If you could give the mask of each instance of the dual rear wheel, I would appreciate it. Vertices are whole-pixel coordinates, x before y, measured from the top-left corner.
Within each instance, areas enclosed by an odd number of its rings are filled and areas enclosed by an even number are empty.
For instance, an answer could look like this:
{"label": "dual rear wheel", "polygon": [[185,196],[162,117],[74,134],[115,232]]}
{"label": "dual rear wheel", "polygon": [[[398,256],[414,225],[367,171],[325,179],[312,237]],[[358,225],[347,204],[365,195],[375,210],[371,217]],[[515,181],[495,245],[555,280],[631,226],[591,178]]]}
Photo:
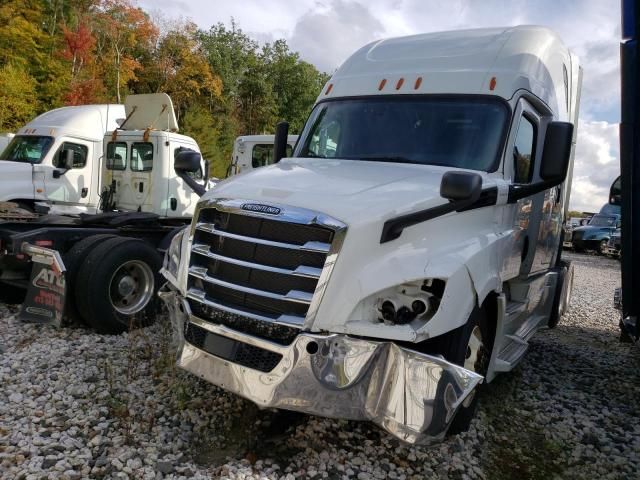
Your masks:
{"label": "dual rear wheel", "polygon": [[65,256],[65,264],[67,268],[67,299],[65,309],[70,320],[81,320],[101,333],[117,334],[129,329],[151,324],[157,311],[158,303],[155,295],[161,282],[159,272],[162,262],[162,258],[155,248],[143,240],[122,237],[106,234],[89,237],[77,243]]}

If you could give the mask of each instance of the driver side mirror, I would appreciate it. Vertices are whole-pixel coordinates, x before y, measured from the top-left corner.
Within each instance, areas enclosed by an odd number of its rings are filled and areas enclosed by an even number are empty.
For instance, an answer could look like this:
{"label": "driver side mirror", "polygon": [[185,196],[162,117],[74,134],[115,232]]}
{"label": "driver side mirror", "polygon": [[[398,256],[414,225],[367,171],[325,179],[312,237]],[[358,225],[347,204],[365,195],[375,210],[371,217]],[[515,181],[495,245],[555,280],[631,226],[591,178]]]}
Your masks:
{"label": "driver side mirror", "polygon": [[175,159],[174,164],[174,168],[176,172],[193,173],[200,171],[201,161],[201,154],[193,150],[188,149],[184,149],[177,153]]}
{"label": "driver side mirror", "polygon": [[53,170],[53,178],[59,178],[63,175],[69,170],[73,168],[75,151],[71,149],[63,149],[59,152],[55,163],[55,167],[61,170]]}
{"label": "driver side mirror", "polygon": [[566,178],[570,161],[573,135],[573,123],[553,121],[547,126],[541,162],[540,173],[541,178],[545,181],[552,181],[557,182],[556,185],[562,183]]}
{"label": "driver side mirror", "polygon": [[571,154],[573,135],[573,124],[566,122],[553,121],[547,126],[542,155],[540,169],[540,173],[541,181],[530,184],[522,185],[520,184],[510,185],[507,202],[512,203],[561,184],[565,181],[568,171],[571,158]]}
{"label": "driver side mirror", "polygon": [[66,170],[73,169],[74,157],[75,152],[71,149],[64,149],[60,151],[57,164],[58,163],[57,167]]}
{"label": "driver side mirror", "polygon": [[289,123],[282,121],[284,122],[279,122],[276,126],[276,130],[274,142],[273,158],[273,162],[276,163],[286,156],[286,150],[288,137]]}

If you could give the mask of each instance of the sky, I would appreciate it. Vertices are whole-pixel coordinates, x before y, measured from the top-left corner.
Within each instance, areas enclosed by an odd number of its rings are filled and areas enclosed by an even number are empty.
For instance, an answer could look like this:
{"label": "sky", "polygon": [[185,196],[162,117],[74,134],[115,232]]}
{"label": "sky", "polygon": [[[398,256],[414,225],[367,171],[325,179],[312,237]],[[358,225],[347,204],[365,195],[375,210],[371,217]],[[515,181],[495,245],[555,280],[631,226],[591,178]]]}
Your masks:
{"label": "sky", "polygon": [[282,38],[304,59],[323,71],[331,73],[356,49],[376,39],[444,30],[534,24],[548,26],[557,32],[572,51],[580,57],[584,72],[570,209],[595,212],[607,201],[609,186],[619,173],[618,123],[620,119],[620,79],[619,56],[620,34],[620,0],[322,0],[139,0],[138,4],[151,13],[169,19],[189,19],[205,30],[219,22],[229,25],[232,17],[242,30],[260,42],[268,42]]}

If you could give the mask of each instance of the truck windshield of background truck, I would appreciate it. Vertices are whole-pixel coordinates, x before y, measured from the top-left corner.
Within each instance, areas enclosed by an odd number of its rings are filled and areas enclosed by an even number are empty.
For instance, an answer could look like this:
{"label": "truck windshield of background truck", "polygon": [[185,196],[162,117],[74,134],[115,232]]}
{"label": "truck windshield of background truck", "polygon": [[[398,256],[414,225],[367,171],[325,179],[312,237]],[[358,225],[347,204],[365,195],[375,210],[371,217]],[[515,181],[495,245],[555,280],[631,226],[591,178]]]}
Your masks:
{"label": "truck windshield of background truck", "polygon": [[616,217],[605,216],[601,215],[595,215],[591,220],[588,225],[592,226],[605,227],[610,227],[615,226],[616,222]]}
{"label": "truck windshield of background truck", "polygon": [[294,157],[334,158],[341,159],[409,163],[446,166],[484,171],[495,171],[498,165],[509,116],[509,109],[502,101],[492,98],[407,96],[390,96],[338,99],[319,103],[312,112],[301,135]]}
{"label": "truck windshield of background truck", "polygon": [[41,162],[49,150],[54,141],[53,137],[47,136],[15,136],[8,145],[4,151],[0,154],[0,160],[5,160],[37,164]]}

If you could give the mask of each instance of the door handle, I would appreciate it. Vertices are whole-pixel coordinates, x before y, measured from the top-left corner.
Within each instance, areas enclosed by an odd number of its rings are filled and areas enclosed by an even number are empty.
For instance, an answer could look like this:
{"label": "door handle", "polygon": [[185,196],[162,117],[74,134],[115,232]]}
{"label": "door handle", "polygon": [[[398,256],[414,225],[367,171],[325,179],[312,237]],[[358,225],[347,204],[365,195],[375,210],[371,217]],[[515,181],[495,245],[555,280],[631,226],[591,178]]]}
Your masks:
{"label": "door handle", "polygon": [[81,198],[86,198],[86,197],[88,194],[88,189],[87,187],[83,187],[81,191]]}
{"label": "door handle", "polygon": [[139,192],[139,193],[143,193],[144,189],[144,185],[143,182],[139,182],[138,188]]}

